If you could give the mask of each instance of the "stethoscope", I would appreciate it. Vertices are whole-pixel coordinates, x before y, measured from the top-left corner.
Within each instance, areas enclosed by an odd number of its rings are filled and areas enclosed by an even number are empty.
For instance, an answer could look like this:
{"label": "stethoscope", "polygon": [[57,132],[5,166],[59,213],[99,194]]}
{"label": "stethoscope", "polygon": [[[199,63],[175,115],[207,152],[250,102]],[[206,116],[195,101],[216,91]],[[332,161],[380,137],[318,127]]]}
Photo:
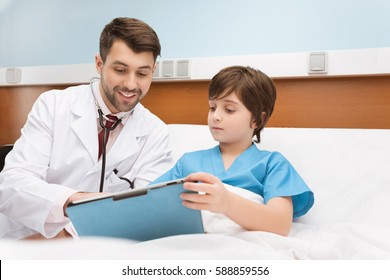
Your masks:
{"label": "stethoscope", "polygon": [[[94,90],[93,85],[93,83],[100,78],[94,77],[90,79],[90,85],[91,91],[93,95],[95,104],[97,109],[99,119],[99,123],[103,130],[104,131],[103,135],[102,148],[101,146],[102,154],[102,163],[101,176],[100,181],[99,192],[103,192],[105,172],[106,160],[106,148],[108,137],[109,132],[114,130],[122,121],[123,118],[127,117],[127,114],[121,118],[115,121],[113,125],[110,127],[106,127],[104,123],[104,119],[105,120],[109,122],[113,122],[113,120],[112,120],[105,115],[104,115],[100,106],[97,101]],[[129,185],[129,186],[132,190],[134,187],[134,180],[133,182],[128,179],[124,177],[119,177],[119,179],[126,181]],[[116,175],[118,171],[115,168],[114,172]]]}

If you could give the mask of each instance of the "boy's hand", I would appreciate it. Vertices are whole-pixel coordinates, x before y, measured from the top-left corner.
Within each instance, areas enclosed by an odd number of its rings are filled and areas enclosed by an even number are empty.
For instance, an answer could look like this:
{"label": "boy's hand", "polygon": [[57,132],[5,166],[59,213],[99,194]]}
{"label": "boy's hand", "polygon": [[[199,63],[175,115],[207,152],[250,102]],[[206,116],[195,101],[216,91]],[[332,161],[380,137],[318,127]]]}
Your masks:
{"label": "boy's hand", "polygon": [[208,210],[216,213],[220,213],[224,214],[227,210],[229,205],[229,201],[231,194],[224,186],[220,179],[213,175],[207,173],[202,172],[194,173],[186,177],[186,181],[183,186],[187,190],[192,191],[196,193],[181,193],[181,199],[183,199],[183,205],[189,208],[197,210]]}

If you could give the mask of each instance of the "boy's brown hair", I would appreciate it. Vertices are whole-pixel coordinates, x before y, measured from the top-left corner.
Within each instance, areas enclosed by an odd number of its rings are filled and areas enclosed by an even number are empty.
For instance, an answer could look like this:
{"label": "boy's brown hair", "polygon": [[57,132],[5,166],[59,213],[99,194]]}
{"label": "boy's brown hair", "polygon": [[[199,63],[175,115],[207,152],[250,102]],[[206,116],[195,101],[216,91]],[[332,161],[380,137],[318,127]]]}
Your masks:
{"label": "boy's brown hair", "polygon": [[260,143],[260,132],[265,126],[273,112],[276,99],[276,89],[272,80],[265,74],[259,70],[250,67],[236,66],[231,66],[223,69],[213,77],[209,86],[209,100],[221,99],[235,92],[239,99],[252,114],[253,118],[257,126],[252,135],[256,137],[255,142]]}

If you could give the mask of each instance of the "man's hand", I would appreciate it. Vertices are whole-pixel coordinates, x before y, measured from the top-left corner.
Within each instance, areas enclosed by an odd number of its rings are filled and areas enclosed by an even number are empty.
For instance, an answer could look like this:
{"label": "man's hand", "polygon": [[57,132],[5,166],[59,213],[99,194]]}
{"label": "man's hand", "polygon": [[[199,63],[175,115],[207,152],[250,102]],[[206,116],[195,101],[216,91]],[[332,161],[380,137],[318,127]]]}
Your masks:
{"label": "man's hand", "polygon": [[63,208],[64,215],[67,217],[66,210],[67,206],[72,202],[79,200],[91,198],[102,196],[107,194],[108,193],[98,192],[91,193],[83,192],[79,192],[72,194],[68,199],[64,205]]}
{"label": "man's hand", "polygon": [[30,241],[43,240],[53,240],[57,239],[72,238],[72,237],[64,228],[63,230],[59,232],[56,236],[50,239],[47,238],[40,234],[40,233],[29,236],[26,237],[21,240],[25,241],[24,240]]}
{"label": "man's hand", "polygon": [[[66,208],[68,204],[74,201],[90,198],[98,197],[104,195],[108,194],[106,193],[100,193],[102,192],[94,193],[78,192],[71,195],[66,202],[63,207],[64,215],[67,216],[66,213]],[[64,229],[63,229],[54,237],[49,239],[40,234],[40,233],[29,236],[22,239],[23,240],[50,240],[57,239],[72,238],[71,234],[70,234]]]}

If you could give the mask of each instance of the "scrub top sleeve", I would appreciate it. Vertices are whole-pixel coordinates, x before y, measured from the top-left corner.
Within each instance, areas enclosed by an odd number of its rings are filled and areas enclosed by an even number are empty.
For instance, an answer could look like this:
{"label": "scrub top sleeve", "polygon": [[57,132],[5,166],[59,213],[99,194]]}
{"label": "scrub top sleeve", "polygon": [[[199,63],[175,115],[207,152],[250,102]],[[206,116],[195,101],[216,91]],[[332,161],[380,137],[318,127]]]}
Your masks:
{"label": "scrub top sleeve", "polygon": [[183,155],[170,170],[169,170],[154,181],[148,185],[151,185],[164,182],[182,178],[182,177],[186,177],[183,175],[182,168],[182,163],[184,155]]}
{"label": "scrub top sleeve", "polygon": [[271,199],[275,197],[282,197],[291,196],[293,203],[293,217],[295,218],[304,215],[312,206],[314,202],[314,196],[312,192],[301,177],[288,160],[279,153],[273,153],[267,167],[267,173],[263,182],[264,188],[264,200],[266,204]]}

